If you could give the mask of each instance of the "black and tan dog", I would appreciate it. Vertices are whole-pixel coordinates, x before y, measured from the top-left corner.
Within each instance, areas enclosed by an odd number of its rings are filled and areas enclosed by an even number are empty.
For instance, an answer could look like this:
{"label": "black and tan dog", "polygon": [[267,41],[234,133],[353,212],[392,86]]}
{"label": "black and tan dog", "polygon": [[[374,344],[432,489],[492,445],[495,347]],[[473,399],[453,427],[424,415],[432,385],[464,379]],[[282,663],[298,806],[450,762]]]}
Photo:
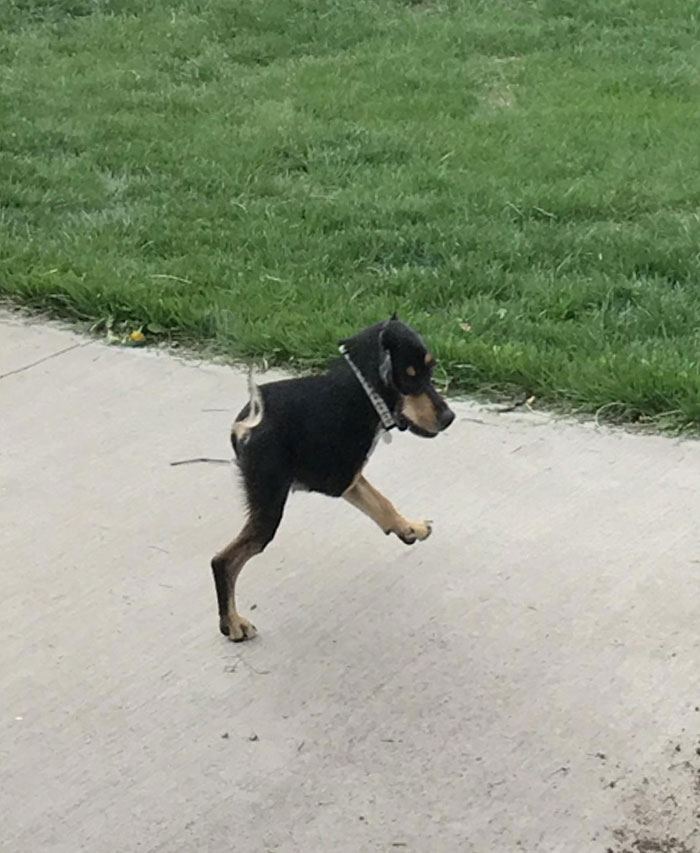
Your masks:
{"label": "black and tan dog", "polygon": [[427,538],[431,531],[430,523],[409,521],[363,477],[362,470],[380,434],[394,427],[432,438],[451,424],[455,416],[433,385],[432,374],[435,362],[419,335],[394,315],[390,320],[370,327],[341,343],[342,358],[327,374],[272,382],[259,387],[250,382],[251,399],[233,423],[231,439],[243,479],[248,506],[248,519],[238,536],[211,560],[218,602],[220,631],[236,642],[255,637],[256,629],[236,611],[235,584],[241,569],[251,557],[263,551],[277,531],[289,491],[298,488],[344,498],[374,520],[386,534],[395,533],[406,545]]}

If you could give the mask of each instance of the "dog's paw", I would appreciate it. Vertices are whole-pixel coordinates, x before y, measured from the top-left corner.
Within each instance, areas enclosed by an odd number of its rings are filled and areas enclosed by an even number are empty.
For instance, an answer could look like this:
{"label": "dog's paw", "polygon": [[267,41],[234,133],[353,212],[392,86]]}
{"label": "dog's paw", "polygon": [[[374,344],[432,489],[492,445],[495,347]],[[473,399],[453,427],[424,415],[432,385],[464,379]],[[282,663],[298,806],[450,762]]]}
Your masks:
{"label": "dog's paw", "polygon": [[408,522],[400,530],[396,531],[398,537],[406,544],[412,544],[417,541],[426,540],[433,530],[430,522],[426,521],[423,522]]}
{"label": "dog's paw", "polygon": [[251,624],[248,620],[236,614],[235,618],[220,618],[220,629],[221,633],[228,637],[234,642],[240,642],[254,638],[257,633],[255,626]]}

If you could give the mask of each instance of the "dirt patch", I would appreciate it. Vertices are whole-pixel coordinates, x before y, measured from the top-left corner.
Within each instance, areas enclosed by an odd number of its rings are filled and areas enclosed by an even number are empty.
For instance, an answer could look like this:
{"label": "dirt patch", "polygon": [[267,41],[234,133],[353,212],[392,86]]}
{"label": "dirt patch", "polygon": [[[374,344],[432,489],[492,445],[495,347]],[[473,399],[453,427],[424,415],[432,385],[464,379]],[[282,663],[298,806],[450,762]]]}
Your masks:
{"label": "dirt patch", "polygon": [[682,744],[675,741],[669,744],[667,751],[668,764],[655,777],[645,778],[625,795],[622,806],[627,818],[623,825],[611,831],[612,840],[605,849],[605,853],[700,853],[700,742]]}

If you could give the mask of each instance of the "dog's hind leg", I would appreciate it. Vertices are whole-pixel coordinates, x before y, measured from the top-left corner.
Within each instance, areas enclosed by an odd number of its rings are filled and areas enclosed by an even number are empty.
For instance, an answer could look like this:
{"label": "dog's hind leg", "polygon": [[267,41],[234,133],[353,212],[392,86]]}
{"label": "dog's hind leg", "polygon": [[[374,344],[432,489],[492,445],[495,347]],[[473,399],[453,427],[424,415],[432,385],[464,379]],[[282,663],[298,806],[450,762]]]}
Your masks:
{"label": "dog's hind leg", "polygon": [[395,533],[405,544],[412,544],[416,541],[426,539],[430,534],[432,529],[430,523],[409,521],[400,514],[389,499],[372,486],[361,474],[343,494],[343,498],[374,520],[386,534]]}
{"label": "dog's hind leg", "polygon": [[211,563],[217,595],[220,631],[236,642],[250,639],[256,635],[256,628],[237,612],[235,593],[236,581],[242,569],[250,558],[262,552],[273,538],[279,525],[289,489],[289,484],[278,484],[274,490],[265,492],[266,504],[260,502],[257,489],[250,489],[246,483],[248,493],[249,507],[249,517],[239,535],[213,558]]}
{"label": "dog's hind leg", "polygon": [[216,588],[219,616],[220,631],[236,642],[252,638],[256,633],[256,629],[250,622],[239,615],[236,609],[235,590],[236,580],[247,560],[263,550],[262,539],[253,520],[249,518],[238,536],[212,559],[211,564]]}

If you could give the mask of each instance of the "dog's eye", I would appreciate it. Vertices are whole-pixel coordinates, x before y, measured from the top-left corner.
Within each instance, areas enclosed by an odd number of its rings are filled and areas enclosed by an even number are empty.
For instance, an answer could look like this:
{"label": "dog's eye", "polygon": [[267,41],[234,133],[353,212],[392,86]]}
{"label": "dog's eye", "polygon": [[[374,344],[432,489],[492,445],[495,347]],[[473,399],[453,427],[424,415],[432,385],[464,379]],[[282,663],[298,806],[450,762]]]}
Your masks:
{"label": "dog's eye", "polygon": [[416,376],[416,369],[412,366],[409,365],[406,369],[406,373],[410,376],[412,377]]}

